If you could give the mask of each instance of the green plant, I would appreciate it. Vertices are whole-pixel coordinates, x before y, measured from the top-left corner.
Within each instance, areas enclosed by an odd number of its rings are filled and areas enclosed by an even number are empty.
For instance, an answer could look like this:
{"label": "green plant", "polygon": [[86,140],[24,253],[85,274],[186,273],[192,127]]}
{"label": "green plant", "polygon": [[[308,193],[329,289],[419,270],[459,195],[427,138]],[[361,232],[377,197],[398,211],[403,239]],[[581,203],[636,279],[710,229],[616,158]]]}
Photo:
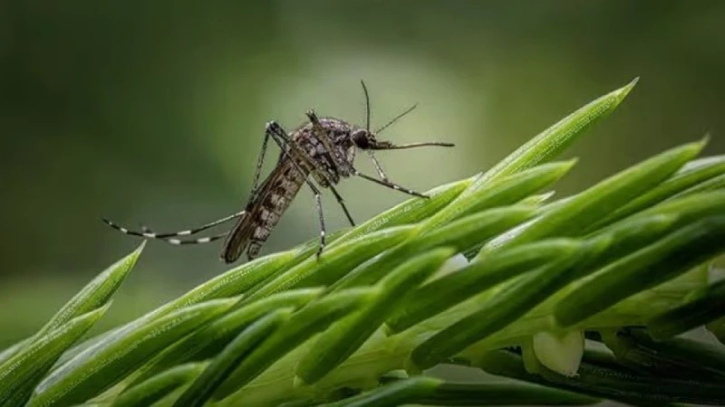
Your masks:
{"label": "green plant", "polygon": [[[725,352],[711,345],[677,336],[705,323],[721,342],[725,339],[725,284],[708,278],[714,259],[725,250],[725,191],[720,190],[725,172],[725,156],[696,159],[707,140],[675,147],[625,170],[571,197],[550,201],[549,187],[573,168],[575,161],[552,161],[598,120],[612,112],[634,87],[634,82],[582,107],[536,137],[487,172],[430,190],[431,199],[408,200],[355,228],[336,233],[319,261],[315,256],[317,240],[238,266],[138,319],[78,344],[79,340],[110,305],[110,300],[140,255],[142,247],[104,271],[65,306],[37,334],[0,353],[0,404],[10,406],[148,406],[318,405],[391,406],[409,403],[456,405],[507,404],[592,404],[605,397],[637,405],[682,402],[709,404],[725,403]],[[461,364],[520,381],[498,381],[460,385],[425,375],[427,368],[446,363]],[[606,348],[585,346],[585,340],[606,344]]]}

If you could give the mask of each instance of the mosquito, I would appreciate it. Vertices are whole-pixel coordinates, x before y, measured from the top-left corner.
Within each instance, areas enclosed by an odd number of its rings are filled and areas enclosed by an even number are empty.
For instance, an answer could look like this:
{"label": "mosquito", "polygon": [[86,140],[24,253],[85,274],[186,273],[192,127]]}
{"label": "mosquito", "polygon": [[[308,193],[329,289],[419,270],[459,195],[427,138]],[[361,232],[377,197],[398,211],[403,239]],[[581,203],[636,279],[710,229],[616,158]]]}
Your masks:
{"label": "mosquito", "polygon": [[[350,224],[356,225],[342,197],[335,187],[342,179],[355,176],[414,197],[425,198],[429,197],[393,182],[388,178],[375,155],[375,151],[405,149],[429,146],[454,147],[453,143],[437,142],[419,142],[397,145],[387,141],[377,140],[375,136],[415,109],[417,105],[412,106],[375,131],[370,131],[370,98],[365,82],[361,81],[365,99],[366,119],[364,128],[357,126],[336,118],[318,117],[312,109],[306,113],[307,121],[290,133],[274,120],[267,123],[253,181],[253,186],[244,210],[192,229],[168,233],[157,233],[145,227],[140,231],[130,230],[104,218],[106,224],[125,234],[161,240],[174,245],[199,244],[211,242],[225,238],[220,257],[227,264],[237,261],[246,248],[247,259],[251,261],[258,256],[259,252],[283,214],[304,185],[310,189],[315,199],[320,231],[320,239],[317,257],[321,255],[325,247],[326,230],[322,204],[321,188],[329,189],[336,199]],[[270,138],[276,143],[281,151],[276,165],[264,181],[260,182],[261,172]],[[357,171],[353,164],[358,150],[366,151],[378,174],[379,179]],[[182,239],[233,220],[237,222],[230,231],[220,234],[189,239]]]}

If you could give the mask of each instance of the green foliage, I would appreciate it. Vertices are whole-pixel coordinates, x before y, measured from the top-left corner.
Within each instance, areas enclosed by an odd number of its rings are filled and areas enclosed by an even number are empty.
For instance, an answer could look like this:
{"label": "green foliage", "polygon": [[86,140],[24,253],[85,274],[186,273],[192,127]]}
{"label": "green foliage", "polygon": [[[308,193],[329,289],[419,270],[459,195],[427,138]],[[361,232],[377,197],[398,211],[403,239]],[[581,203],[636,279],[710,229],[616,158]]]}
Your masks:
{"label": "green foliage", "polygon": [[[575,161],[552,161],[587,129],[613,111],[633,88],[634,82],[588,104],[545,131],[485,173],[431,190],[429,199],[410,199],[354,228],[330,236],[330,245],[318,260],[314,240],[287,251],[242,264],[137,319],[80,343],[76,343],[110,306],[110,299],[140,256],[140,248],[99,275],[73,298],[37,333],[0,354],[0,404],[11,406],[148,406],[267,406],[271,405],[394,406],[406,403],[442,405],[587,405],[605,398],[640,405],[656,402],[721,403],[725,400],[725,352],[715,346],[675,336],[704,324],[723,341],[725,313],[725,284],[707,278],[714,261],[725,249],[725,191],[721,191],[725,168],[722,156],[697,158],[707,140],[676,147],[613,175],[579,194],[550,202],[546,190],[573,168]],[[529,383],[498,380],[492,383],[460,384],[428,376],[424,369],[451,362]],[[607,351],[581,345],[585,336],[606,346]]]}
{"label": "green foliage", "polygon": [[126,407],[150,405],[177,389],[189,383],[202,373],[206,365],[205,363],[189,363],[172,367],[144,382],[135,386],[131,386],[113,401],[113,405],[117,407]]}

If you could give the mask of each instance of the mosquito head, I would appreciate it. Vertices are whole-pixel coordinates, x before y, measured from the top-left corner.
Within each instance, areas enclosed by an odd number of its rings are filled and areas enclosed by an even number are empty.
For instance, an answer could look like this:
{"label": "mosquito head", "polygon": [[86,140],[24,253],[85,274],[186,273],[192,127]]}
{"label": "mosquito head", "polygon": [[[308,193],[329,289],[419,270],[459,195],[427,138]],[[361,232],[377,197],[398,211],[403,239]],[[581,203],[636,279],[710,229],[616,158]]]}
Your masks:
{"label": "mosquito head", "polygon": [[369,131],[365,129],[355,129],[351,134],[351,138],[355,146],[363,150],[371,149],[375,149],[377,142],[373,134]]}

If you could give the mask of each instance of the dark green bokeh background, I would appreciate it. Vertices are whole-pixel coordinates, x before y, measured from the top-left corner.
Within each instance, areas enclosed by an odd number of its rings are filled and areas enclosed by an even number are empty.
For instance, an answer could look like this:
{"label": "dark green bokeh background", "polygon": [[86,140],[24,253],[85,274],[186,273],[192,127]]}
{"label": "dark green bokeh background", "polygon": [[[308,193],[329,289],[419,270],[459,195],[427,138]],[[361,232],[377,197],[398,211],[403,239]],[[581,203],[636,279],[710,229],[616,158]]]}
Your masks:
{"label": "dark green bokeh background", "polygon": [[[31,333],[91,277],[141,242],[110,230],[99,221],[101,214],[133,227],[143,223],[162,231],[185,228],[237,211],[246,198],[266,121],[276,119],[290,129],[302,121],[307,108],[362,124],[364,111],[359,79],[365,79],[371,91],[374,123],[380,124],[417,101],[421,107],[383,134],[396,141],[451,140],[458,148],[392,152],[378,155],[393,179],[420,191],[488,168],[520,144],[581,105],[640,76],[642,80],[625,104],[567,155],[581,157],[575,171],[562,182],[558,193],[567,194],[665,148],[712,134],[707,153],[724,152],[725,2],[711,1],[316,1],[116,2],[0,1],[0,225],[0,345]],[[227,269],[218,259],[219,245],[181,249],[150,241],[137,268],[120,294],[106,323],[136,315]],[[313,200],[304,190],[264,248],[266,254],[318,236]],[[405,197],[355,178],[340,186],[356,219],[363,220]],[[344,217],[328,195],[326,211],[331,230],[345,225]],[[357,165],[369,173],[374,172],[363,154]]]}

